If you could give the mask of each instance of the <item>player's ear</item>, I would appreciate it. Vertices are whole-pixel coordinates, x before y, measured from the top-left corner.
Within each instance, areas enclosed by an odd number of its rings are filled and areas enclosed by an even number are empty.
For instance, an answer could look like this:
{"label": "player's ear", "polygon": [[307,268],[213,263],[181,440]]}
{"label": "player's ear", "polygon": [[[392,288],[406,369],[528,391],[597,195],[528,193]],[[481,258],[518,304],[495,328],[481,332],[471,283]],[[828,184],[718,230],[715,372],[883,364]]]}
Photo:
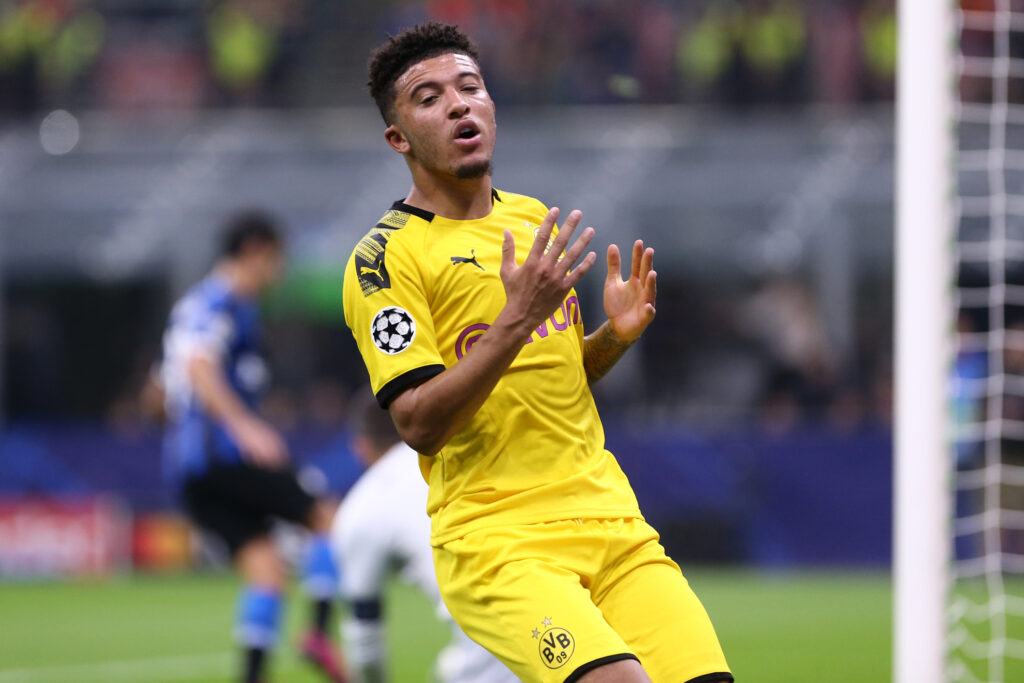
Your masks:
{"label": "player's ear", "polygon": [[409,152],[411,148],[407,139],[399,128],[394,123],[385,130],[385,138],[389,146],[395,151],[401,154],[405,154]]}

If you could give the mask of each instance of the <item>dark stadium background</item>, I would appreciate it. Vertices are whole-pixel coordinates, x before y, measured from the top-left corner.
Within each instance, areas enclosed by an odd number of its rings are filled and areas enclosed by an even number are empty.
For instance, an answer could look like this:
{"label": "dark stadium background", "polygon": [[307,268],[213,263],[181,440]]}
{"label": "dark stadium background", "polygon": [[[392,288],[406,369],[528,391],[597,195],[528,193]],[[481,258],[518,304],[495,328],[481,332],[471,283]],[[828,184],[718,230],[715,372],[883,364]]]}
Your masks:
{"label": "dark stadium background", "polygon": [[[366,377],[341,312],[340,275],[351,246],[410,185],[403,161],[382,144],[383,126],[364,89],[366,55],[385,33],[431,18],[457,23],[476,39],[500,122],[494,185],[566,208],[580,208],[597,231],[597,251],[641,237],[657,250],[658,317],[643,339],[596,389],[609,441],[670,552],[686,566],[822,572],[865,570],[884,586],[890,555],[894,15],[886,0],[551,0],[394,2],[306,0],[9,0],[0,3],[0,573],[0,590],[16,591],[28,579],[177,571],[218,565],[216,554],[194,553],[159,465],[159,429],[140,411],[140,391],[156,357],[169,305],[212,261],[219,221],[238,207],[266,207],[287,224],[289,279],[265,301],[266,336],[274,381],[265,411],[286,433],[297,460],[321,469],[331,490],[340,496],[360,473],[347,446],[347,405]],[[600,271],[580,287],[586,322],[601,316]],[[99,559],[59,549],[65,533],[85,533]],[[27,520],[48,532],[49,543],[24,536]],[[89,515],[102,529],[74,526]]]}

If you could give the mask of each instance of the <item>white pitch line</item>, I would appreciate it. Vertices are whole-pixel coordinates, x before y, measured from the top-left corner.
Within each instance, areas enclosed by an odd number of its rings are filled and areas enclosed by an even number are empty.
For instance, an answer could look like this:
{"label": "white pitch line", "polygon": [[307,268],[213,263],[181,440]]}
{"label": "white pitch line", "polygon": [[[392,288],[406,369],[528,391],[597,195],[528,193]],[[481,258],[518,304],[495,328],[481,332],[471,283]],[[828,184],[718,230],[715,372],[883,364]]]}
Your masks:
{"label": "white pitch line", "polygon": [[212,674],[227,674],[237,653],[221,652],[198,655],[188,655],[142,659],[130,659],[71,665],[31,667],[16,669],[0,670],[0,683],[66,683],[71,680],[80,683],[134,683],[184,681]]}

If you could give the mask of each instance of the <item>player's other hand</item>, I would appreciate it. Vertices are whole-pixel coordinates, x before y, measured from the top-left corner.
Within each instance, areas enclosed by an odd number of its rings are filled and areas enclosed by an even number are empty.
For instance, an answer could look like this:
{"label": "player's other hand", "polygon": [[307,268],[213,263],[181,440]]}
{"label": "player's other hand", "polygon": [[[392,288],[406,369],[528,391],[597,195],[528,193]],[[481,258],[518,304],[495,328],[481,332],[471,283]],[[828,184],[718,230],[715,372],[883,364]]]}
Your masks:
{"label": "player's other hand", "polygon": [[516,265],[514,240],[511,231],[505,230],[500,275],[505,288],[507,300],[504,312],[521,325],[525,336],[549,317],[562,302],[570,289],[578,283],[596,261],[596,253],[588,252],[576,268],[572,268],[593,238],[594,229],[587,226],[570,247],[569,242],[583,215],[578,209],[571,212],[555,239],[551,242],[551,235],[559,215],[559,208],[552,208],[541,223],[528,256],[521,265]]}
{"label": "player's other hand", "polygon": [[642,241],[638,240],[633,244],[631,271],[627,280],[622,279],[620,254],[617,246],[613,244],[609,246],[607,256],[608,271],[604,288],[604,307],[613,331],[622,342],[631,343],[637,339],[655,317],[656,273],[653,269],[654,249],[645,247]]}
{"label": "player's other hand", "polygon": [[281,436],[275,429],[265,422],[255,417],[250,417],[239,420],[230,426],[230,431],[243,455],[253,463],[260,466],[270,468],[279,468],[284,466],[288,459],[288,452],[286,444]]}

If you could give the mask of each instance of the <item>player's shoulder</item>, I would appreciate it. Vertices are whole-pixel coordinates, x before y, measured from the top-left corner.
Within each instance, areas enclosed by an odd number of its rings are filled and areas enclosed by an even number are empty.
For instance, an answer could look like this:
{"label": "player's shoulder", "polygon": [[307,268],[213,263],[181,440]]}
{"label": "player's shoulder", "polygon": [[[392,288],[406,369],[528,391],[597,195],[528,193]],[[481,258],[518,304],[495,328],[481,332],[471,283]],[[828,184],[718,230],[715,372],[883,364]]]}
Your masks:
{"label": "player's shoulder", "polygon": [[397,200],[361,238],[353,251],[353,257],[366,254],[367,249],[374,251],[378,248],[394,250],[398,245],[406,245],[410,242],[423,237],[433,217],[430,213]]}
{"label": "player's shoulder", "polygon": [[538,213],[542,216],[547,213],[548,207],[540,200],[531,196],[495,189],[494,192],[495,197],[507,207],[533,213]]}
{"label": "player's shoulder", "polygon": [[378,460],[373,469],[376,475],[387,481],[394,482],[401,481],[403,485],[411,483],[415,486],[427,487],[418,468],[418,455],[415,450],[404,443],[399,441],[389,449],[387,453]]}
{"label": "player's shoulder", "polygon": [[387,258],[415,257],[417,245],[423,241],[433,215],[400,201],[396,201],[391,207],[357,242],[348,260],[346,268],[346,280],[357,280],[363,297],[390,286],[390,276],[387,269]]}
{"label": "player's shoulder", "polygon": [[410,504],[421,512],[426,503],[427,485],[419,471],[416,453],[403,443],[399,443],[363,473],[347,494],[342,504],[353,516],[364,517],[386,517],[390,515],[401,514],[400,510]]}
{"label": "player's shoulder", "polygon": [[214,276],[210,275],[191,286],[178,300],[175,305],[173,317],[181,322],[185,322],[214,314],[222,314],[228,312],[233,306],[233,297],[231,291],[223,281]]}

